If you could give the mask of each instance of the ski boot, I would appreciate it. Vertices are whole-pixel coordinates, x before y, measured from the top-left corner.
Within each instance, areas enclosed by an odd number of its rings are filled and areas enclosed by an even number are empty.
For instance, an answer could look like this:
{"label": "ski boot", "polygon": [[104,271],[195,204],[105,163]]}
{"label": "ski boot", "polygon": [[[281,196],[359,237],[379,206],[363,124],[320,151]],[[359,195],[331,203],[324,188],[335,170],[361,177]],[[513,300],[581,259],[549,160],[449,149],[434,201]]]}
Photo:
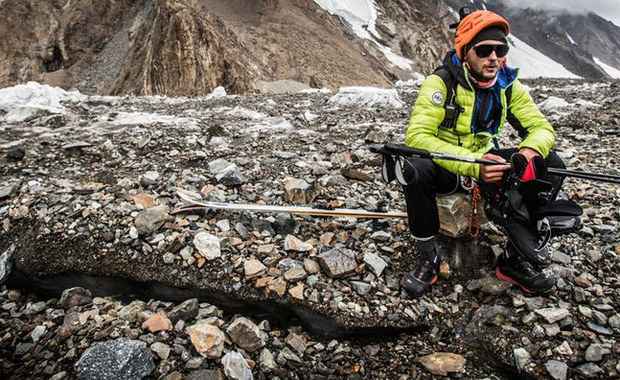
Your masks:
{"label": "ski boot", "polygon": [[525,293],[532,294],[546,294],[555,284],[557,280],[553,277],[548,277],[541,271],[536,269],[525,257],[518,253],[509,242],[503,252],[498,259],[496,270],[496,276],[500,279],[519,286]]}
{"label": "ski boot", "polygon": [[551,263],[550,255],[546,247],[548,239],[541,238],[539,231],[528,224],[522,223],[510,219],[505,221],[502,227],[509,240],[509,244],[517,253],[521,255],[538,269],[542,269],[548,267]]}
{"label": "ski boot", "polygon": [[404,276],[401,282],[402,287],[413,297],[419,297],[429,290],[430,286],[437,282],[440,262],[440,257],[435,239],[435,237],[427,241],[418,241],[418,248],[420,252],[420,261],[415,270]]}

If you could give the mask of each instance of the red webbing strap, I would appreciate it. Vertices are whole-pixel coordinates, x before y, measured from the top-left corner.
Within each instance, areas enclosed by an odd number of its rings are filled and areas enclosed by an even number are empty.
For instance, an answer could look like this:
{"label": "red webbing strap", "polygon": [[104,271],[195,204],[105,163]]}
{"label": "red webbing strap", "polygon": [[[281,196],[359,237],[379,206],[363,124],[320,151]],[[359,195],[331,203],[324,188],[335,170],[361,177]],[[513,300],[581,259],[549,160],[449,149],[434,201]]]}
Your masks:
{"label": "red webbing strap", "polygon": [[481,218],[478,212],[478,206],[481,199],[481,193],[479,188],[478,183],[474,182],[471,194],[471,209],[469,221],[469,234],[474,238],[478,238],[480,234],[480,230]]}

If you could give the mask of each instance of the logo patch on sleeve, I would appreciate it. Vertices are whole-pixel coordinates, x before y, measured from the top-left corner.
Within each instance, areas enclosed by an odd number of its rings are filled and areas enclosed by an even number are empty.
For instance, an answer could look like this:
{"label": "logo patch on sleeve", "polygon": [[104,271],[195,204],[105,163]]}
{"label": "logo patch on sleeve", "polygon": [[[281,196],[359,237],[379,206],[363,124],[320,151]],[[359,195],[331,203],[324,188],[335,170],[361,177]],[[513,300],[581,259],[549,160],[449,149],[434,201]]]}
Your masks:
{"label": "logo patch on sleeve", "polygon": [[444,95],[439,91],[436,92],[431,95],[431,99],[434,104],[439,106],[439,105],[443,104],[444,100]]}

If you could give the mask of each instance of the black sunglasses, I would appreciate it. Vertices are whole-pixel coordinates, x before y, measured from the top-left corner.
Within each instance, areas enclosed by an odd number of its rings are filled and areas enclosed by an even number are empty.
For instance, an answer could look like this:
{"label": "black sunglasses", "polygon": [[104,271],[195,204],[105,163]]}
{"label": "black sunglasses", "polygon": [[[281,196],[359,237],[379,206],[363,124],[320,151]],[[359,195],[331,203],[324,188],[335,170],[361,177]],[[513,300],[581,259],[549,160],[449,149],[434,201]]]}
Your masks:
{"label": "black sunglasses", "polygon": [[482,45],[474,46],[473,49],[476,53],[479,58],[486,58],[494,51],[496,52],[496,56],[499,58],[506,56],[509,50],[509,46],[506,44],[502,44],[500,45]]}

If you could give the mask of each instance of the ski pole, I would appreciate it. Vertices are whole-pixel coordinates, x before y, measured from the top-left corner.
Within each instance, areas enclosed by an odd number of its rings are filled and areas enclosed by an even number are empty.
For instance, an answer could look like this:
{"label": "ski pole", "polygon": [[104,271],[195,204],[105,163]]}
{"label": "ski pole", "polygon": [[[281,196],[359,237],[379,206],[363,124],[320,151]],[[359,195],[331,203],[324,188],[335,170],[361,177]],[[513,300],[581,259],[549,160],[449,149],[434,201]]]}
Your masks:
{"label": "ski pole", "polygon": [[561,176],[572,177],[597,181],[613,183],[617,183],[620,184],[620,176],[616,176],[607,174],[598,173],[594,173],[582,171],[564,169],[552,168],[547,168],[547,172],[551,174],[555,174]]}
{"label": "ski pole", "polygon": [[386,218],[407,218],[407,213],[398,211],[369,211],[362,209],[349,209],[343,208],[327,209],[298,206],[288,206],[230,203],[202,201],[196,200],[180,189],[177,189],[177,194],[185,205],[171,211],[172,214],[189,211],[205,209],[236,211],[256,212],[285,213],[300,215],[325,216],[342,217],[369,218],[381,219]]}
{"label": "ski pole", "polygon": [[[495,165],[506,164],[497,161],[486,159],[480,159],[454,155],[438,152],[431,152],[426,150],[405,146],[405,145],[388,142],[381,147],[372,147],[370,150],[376,153],[388,153],[408,157],[417,157],[429,159],[439,159],[452,161],[463,162],[487,165]],[[565,177],[572,177],[596,181],[620,184],[620,176],[606,174],[572,170],[555,168],[547,168],[547,173]]]}
{"label": "ski pole", "polygon": [[388,142],[383,146],[386,152],[403,156],[415,156],[428,159],[439,159],[453,161],[464,162],[488,165],[498,165],[503,163],[487,159],[480,159],[454,155],[438,152],[432,152],[425,150]]}

